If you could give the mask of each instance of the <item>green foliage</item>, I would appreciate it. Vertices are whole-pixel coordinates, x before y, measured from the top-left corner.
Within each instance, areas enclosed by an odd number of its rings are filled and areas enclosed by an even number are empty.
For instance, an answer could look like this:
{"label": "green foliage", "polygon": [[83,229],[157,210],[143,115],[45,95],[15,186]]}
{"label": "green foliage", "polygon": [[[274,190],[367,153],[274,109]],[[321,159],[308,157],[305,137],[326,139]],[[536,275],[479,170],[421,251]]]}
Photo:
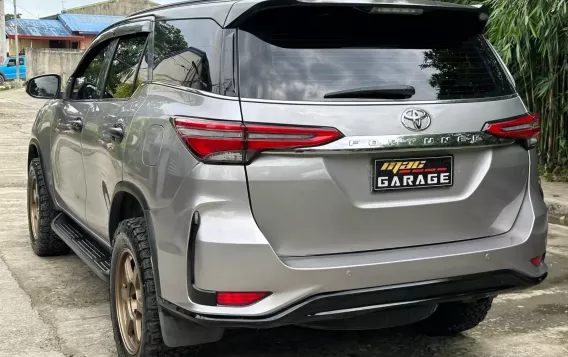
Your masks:
{"label": "green foliage", "polygon": [[[14,19],[14,14],[7,13],[9,14],[5,14],[5,19],[6,21]],[[18,13],[17,16],[17,17],[19,20],[22,16],[22,14]]]}
{"label": "green foliage", "polygon": [[[166,22],[157,22],[155,30],[154,48],[155,58],[159,61],[173,54],[187,49],[188,45],[180,29]],[[155,67],[158,63],[154,63]]]}
{"label": "green foliage", "polygon": [[473,4],[484,3],[492,10],[487,30],[487,36],[499,52],[514,76],[519,90],[530,110],[542,116],[542,130],[539,145],[540,160],[543,171],[551,174],[562,171],[568,164],[568,0],[491,0],[479,1],[455,0],[450,2]]}

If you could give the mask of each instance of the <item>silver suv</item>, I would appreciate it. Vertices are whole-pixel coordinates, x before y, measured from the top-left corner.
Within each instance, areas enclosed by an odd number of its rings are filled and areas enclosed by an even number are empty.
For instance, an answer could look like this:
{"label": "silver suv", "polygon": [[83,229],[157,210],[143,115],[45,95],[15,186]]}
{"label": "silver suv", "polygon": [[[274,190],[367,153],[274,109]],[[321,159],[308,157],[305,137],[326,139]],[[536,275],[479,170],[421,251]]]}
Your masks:
{"label": "silver suv", "polygon": [[182,352],[191,346],[219,340],[227,327],[267,328],[291,324],[323,329],[369,329],[411,324],[430,334],[455,334],[474,327],[484,319],[495,295],[540,283],[546,276],[547,214],[539,184],[534,146],[540,130],[539,116],[529,113],[516,91],[512,77],[482,33],[488,18],[487,8],[424,1],[326,0],[234,0],[179,3],[139,12],[103,31],[94,41],[65,85],[57,74],[31,78],[26,89],[34,97],[50,99],[38,113],[29,147],[29,222],[32,247],[41,257],[73,250],[102,278],[109,280],[113,324],[119,356],[151,356]]}

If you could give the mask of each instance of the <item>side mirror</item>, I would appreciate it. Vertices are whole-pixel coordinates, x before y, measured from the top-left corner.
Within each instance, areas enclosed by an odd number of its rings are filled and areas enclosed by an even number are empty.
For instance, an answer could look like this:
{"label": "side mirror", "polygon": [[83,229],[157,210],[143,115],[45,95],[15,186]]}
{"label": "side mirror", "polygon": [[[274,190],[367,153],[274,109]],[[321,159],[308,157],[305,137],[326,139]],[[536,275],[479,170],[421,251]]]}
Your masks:
{"label": "side mirror", "polygon": [[45,99],[52,99],[59,98],[61,87],[62,78],[58,75],[53,74],[49,74],[31,78],[33,79],[28,80],[26,86],[26,90],[27,94],[34,98]]}

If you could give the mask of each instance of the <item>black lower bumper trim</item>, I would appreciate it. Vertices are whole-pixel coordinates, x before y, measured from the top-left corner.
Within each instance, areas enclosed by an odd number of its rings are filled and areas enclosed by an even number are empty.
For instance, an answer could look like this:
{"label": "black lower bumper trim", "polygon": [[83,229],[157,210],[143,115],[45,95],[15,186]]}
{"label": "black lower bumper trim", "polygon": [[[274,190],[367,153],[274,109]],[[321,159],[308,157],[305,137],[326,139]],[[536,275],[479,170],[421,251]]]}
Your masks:
{"label": "black lower bumper trim", "polygon": [[235,317],[197,314],[183,309],[165,300],[160,301],[163,307],[179,315],[193,320],[201,324],[219,327],[239,327],[268,328],[286,325],[301,324],[328,319],[345,318],[365,313],[416,305],[429,305],[454,301],[473,301],[511,291],[530,287],[539,284],[546,278],[546,274],[536,278],[529,277],[514,271],[506,270],[426,281],[373,288],[321,294],[308,298],[278,312],[270,315],[259,317]]}

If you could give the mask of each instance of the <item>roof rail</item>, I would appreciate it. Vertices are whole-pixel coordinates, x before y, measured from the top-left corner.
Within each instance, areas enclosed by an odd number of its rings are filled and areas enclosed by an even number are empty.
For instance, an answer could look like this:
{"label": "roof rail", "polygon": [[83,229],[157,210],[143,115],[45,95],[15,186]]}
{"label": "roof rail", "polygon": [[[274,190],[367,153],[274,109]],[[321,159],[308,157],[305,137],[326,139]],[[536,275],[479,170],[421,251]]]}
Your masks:
{"label": "roof rail", "polygon": [[137,11],[128,15],[127,18],[129,18],[133,16],[136,16],[155,11],[164,9],[173,8],[181,6],[199,3],[219,2],[226,1],[231,1],[229,0],[221,0],[223,1],[215,0],[187,0],[178,2],[175,3],[165,4],[153,7],[143,10]]}

